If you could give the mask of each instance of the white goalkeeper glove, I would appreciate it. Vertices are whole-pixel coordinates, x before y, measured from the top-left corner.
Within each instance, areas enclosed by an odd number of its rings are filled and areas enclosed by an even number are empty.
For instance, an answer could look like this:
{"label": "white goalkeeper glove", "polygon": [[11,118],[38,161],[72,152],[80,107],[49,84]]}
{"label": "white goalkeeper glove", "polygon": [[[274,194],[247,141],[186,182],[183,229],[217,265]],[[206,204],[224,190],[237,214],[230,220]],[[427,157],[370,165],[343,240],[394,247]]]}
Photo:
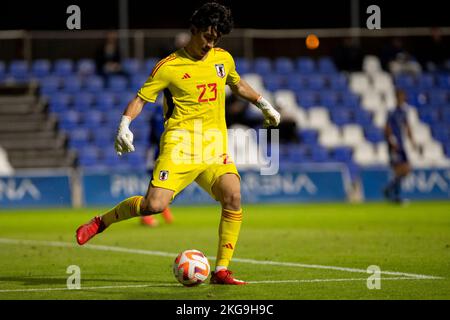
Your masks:
{"label": "white goalkeeper glove", "polygon": [[262,112],[264,116],[264,124],[263,122],[264,127],[273,126],[278,126],[280,122],[280,114],[266,99],[261,96],[260,96],[256,102],[255,104]]}
{"label": "white goalkeeper glove", "polygon": [[133,145],[133,140],[134,136],[132,132],[130,131],[129,126],[131,122],[131,118],[127,116],[122,116],[115,141],[115,149],[118,155],[120,156],[125,153],[135,151],[135,149]]}

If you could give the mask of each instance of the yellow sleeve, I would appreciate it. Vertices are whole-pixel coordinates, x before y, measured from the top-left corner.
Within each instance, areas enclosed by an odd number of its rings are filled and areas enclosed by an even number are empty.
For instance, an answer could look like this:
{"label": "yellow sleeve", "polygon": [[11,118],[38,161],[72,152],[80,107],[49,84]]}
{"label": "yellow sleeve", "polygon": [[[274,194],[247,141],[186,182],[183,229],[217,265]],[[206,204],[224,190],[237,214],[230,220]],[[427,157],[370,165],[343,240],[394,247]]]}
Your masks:
{"label": "yellow sleeve", "polygon": [[152,103],[156,101],[159,92],[164,89],[169,85],[169,80],[166,63],[165,59],[157,63],[153,69],[151,74],[144,84],[140,89],[137,94],[140,97],[144,100]]}
{"label": "yellow sleeve", "polygon": [[232,56],[229,54],[228,53],[229,59],[229,71],[227,76],[226,83],[230,85],[230,84],[233,85],[237,84],[240,80],[240,75],[237,73],[234,60]]}

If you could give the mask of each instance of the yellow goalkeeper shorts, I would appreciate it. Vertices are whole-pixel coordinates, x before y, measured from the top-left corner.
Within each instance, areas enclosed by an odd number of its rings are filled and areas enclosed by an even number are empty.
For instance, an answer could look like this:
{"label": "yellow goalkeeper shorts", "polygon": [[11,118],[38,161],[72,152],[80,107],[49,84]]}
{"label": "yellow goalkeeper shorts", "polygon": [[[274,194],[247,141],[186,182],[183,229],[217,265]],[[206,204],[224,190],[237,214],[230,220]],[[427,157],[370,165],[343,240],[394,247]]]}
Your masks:
{"label": "yellow goalkeeper shorts", "polygon": [[234,163],[226,161],[222,163],[215,163],[209,164],[203,163],[183,164],[175,163],[168,157],[158,158],[155,163],[151,184],[155,187],[165,188],[175,192],[172,199],[180,192],[195,180],[214,200],[218,201],[212,191],[212,187],[219,177],[228,173],[234,173],[240,180],[240,176]]}

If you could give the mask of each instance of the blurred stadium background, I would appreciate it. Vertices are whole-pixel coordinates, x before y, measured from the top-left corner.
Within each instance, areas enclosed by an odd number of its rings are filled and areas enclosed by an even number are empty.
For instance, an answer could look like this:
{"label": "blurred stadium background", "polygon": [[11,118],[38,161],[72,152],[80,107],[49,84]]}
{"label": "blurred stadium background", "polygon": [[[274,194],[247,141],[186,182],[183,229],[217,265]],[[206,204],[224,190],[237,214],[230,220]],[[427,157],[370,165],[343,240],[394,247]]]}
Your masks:
{"label": "blurred stadium background", "polygon": [[[403,1],[310,1],[299,4],[283,1],[243,5],[242,1],[220,1],[232,8],[236,29],[218,44],[233,54],[238,72],[278,108],[282,115],[278,145],[272,140],[272,150],[279,149],[279,172],[274,175],[261,176],[257,164],[239,166],[246,217],[234,263],[241,278],[255,282],[255,286],[223,291],[208,285],[189,292],[180,289],[171,274],[171,263],[177,251],[193,247],[212,257],[216,250],[218,213],[208,195],[194,184],[180,194],[172,208],[176,224],[153,229],[138,228],[135,220],[119,224],[107,235],[93,239],[94,246],[76,247],[73,234],[78,225],[129,196],[146,193],[157,137],[162,125],[161,100],[148,106],[130,127],[135,135],[136,152],[118,158],[113,149],[117,124],[126,105],[146,79],[156,61],[175,48],[188,29],[189,15],[204,1],[152,2],[118,0],[110,1],[7,2],[1,5],[0,18],[0,243],[0,299],[366,299],[449,299],[449,283],[450,113],[450,25],[443,2],[427,1],[425,5]],[[406,90],[409,105],[408,116],[419,150],[405,146],[414,170],[402,184],[402,193],[414,202],[405,208],[383,203],[382,189],[389,177],[388,153],[383,133],[387,112],[395,107],[394,88]],[[255,108],[228,95],[226,120],[231,128],[260,129],[262,117]],[[84,290],[65,292],[66,268],[73,263],[82,267]],[[381,265],[384,280],[383,290],[366,289],[367,265]],[[374,4],[381,8],[381,30],[366,29],[367,6]],[[81,30],[68,30],[66,8],[75,3],[81,8]],[[235,150],[257,155],[261,140],[253,136],[246,147],[239,143]],[[317,48],[307,48],[306,36],[317,35],[319,43]],[[100,261],[96,249],[109,251]]]}
{"label": "blurred stadium background", "polygon": [[[245,6],[224,1],[234,10],[236,29],[219,44],[234,55],[237,69],[244,78],[267,97],[281,110],[283,121],[280,131],[280,175],[266,178],[249,175],[243,184],[250,201],[271,200],[316,201],[380,200],[382,186],[388,176],[388,152],[383,133],[387,112],[395,106],[394,87],[406,90],[410,107],[408,115],[419,150],[406,145],[409,158],[415,170],[404,185],[404,191],[412,198],[433,198],[448,199],[449,195],[450,119],[450,30],[437,6],[417,7],[381,3],[381,30],[366,29],[368,1],[323,2],[328,11],[319,10],[320,4],[307,4],[301,11],[289,12],[290,5],[282,2],[274,8],[261,10],[258,20]],[[160,12],[167,9],[161,4],[146,5],[132,1],[116,1],[104,12],[102,6],[81,2],[81,30],[66,30],[68,2],[47,6],[32,4],[21,14],[13,4],[7,4],[0,34],[0,114],[1,173],[11,178],[1,177],[2,206],[111,204],[123,194],[145,189],[142,179],[131,174],[151,168],[155,143],[151,141],[151,131],[161,126],[161,100],[154,106],[148,106],[133,124],[137,151],[122,158],[117,157],[113,148],[114,135],[121,112],[145,80],[156,61],[176,47],[175,38],[188,28],[188,15],[201,1],[179,5],[169,16],[153,14],[148,19],[141,11]],[[255,107],[229,98],[227,119],[231,127],[258,129],[261,118]],[[318,48],[309,49],[304,40],[311,34],[318,37]],[[189,199],[204,202],[205,198],[191,186]],[[109,58],[105,52],[107,38],[112,43],[113,53]],[[112,173],[124,173],[122,184],[113,181]],[[289,181],[298,187],[293,190],[277,181]],[[46,174],[59,183],[57,187],[43,178]],[[95,193],[104,192],[104,197],[89,196],[92,185]],[[250,150],[256,150],[257,140],[250,140]],[[103,69],[111,61],[115,64],[112,69]],[[271,193],[263,185],[273,185]],[[422,19],[413,18],[420,12]],[[329,174],[330,180],[320,177]],[[38,192],[43,185],[46,191]]]}

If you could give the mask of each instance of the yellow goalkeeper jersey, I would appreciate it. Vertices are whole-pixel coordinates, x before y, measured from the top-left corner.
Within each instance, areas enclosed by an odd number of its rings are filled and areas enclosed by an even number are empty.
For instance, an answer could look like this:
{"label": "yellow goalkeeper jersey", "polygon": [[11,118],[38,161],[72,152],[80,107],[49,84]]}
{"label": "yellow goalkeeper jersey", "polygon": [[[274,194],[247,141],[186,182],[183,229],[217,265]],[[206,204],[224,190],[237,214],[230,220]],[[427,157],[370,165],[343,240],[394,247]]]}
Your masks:
{"label": "yellow goalkeeper jersey", "polygon": [[[205,159],[204,153],[220,136],[221,140],[220,144],[216,144],[216,148],[221,145],[222,150],[215,150],[214,154],[222,155],[227,153],[227,129],[225,119],[225,85],[230,84],[236,84],[240,81],[240,77],[236,71],[234,60],[228,52],[220,48],[213,48],[208,53],[204,60],[198,60],[190,56],[185,49],[180,49],[160,61],[155,65],[149,78],[138,92],[138,96],[148,102],[155,102],[160,91],[164,91],[164,132],[161,137],[160,148],[160,157],[168,156],[176,148],[180,148],[180,137],[183,137],[183,143],[185,147],[178,151],[180,157],[183,156],[198,160]],[[212,154],[210,149],[207,154]]]}

